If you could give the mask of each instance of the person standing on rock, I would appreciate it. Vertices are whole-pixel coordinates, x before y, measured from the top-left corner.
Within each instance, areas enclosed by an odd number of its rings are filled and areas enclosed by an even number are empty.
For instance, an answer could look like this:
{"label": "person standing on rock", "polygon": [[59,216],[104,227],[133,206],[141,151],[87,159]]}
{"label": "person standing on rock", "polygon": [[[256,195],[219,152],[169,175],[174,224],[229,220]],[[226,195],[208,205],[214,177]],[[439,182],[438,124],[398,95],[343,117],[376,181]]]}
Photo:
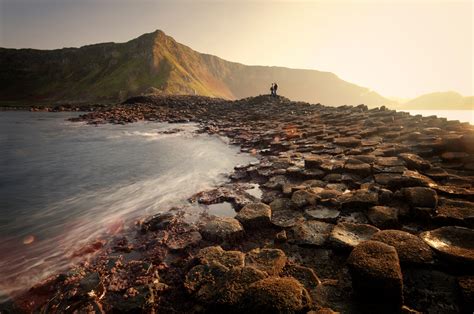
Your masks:
{"label": "person standing on rock", "polygon": [[271,96],[274,96],[274,84],[272,83],[270,88]]}
{"label": "person standing on rock", "polygon": [[277,83],[273,83],[273,96],[277,96],[277,91],[278,87]]}

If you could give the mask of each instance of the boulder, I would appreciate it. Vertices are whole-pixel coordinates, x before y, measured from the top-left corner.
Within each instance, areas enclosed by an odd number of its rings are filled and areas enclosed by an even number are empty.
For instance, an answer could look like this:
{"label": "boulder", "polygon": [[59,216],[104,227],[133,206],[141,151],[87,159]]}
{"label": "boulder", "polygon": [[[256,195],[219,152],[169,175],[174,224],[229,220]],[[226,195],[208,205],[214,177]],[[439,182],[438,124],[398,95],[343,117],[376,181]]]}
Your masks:
{"label": "boulder", "polygon": [[321,246],[325,244],[328,237],[334,225],[318,221],[312,220],[300,222],[293,227],[288,231],[288,242],[297,244],[302,245],[306,245]]}
{"label": "boulder", "polygon": [[425,187],[411,187],[407,188],[400,189],[403,195],[410,205],[412,207],[436,208],[438,201],[438,197],[436,191],[432,189]]}
{"label": "boulder", "polygon": [[278,249],[268,249],[266,248],[262,249],[259,248],[252,250],[245,255],[245,265],[254,267],[272,276],[278,275],[282,270],[285,265],[287,258],[285,254],[282,250]]}
{"label": "boulder", "polygon": [[383,229],[394,227],[398,226],[398,209],[396,208],[384,206],[373,206],[367,211],[367,216],[370,222],[377,227]]}
{"label": "boulder", "polygon": [[290,277],[283,278],[273,277],[266,278],[253,283],[245,290],[239,307],[242,312],[253,313],[291,313],[300,312],[309,308],[311,301],[309,294],[302,284],[295,279]]}
{"label": "boulder", "polygon": [[385,230],[378,232],[371,237],[371,240],[385,243],[394,247],[397,251],[401,263],[410,264],[431,264],[434,260],[434,256],[431,249],[421,238],[406,232],[398,230]]}
{"label": "boulder", "polygon": [[380,231],[379,229],[373,226],[365,224],[361,224],[345,222],[339,222],[332,230],[329,237],[329,241],[332,247],[340,249],[352,249],[358,245],[362,242],[368,240],[376,233]]}
{"label": "boulder", "polygon": [[385,305],[387,309],[400,308],[403,303],[403,279],[397,253],[394,247],[380,242],[370,240],[361,243],[353,249],[347,261],[355,295],[363,302],[378,303]]}
{"label": "boulder", "polygon": [[238,213],[235,218],[240,221],[243,226],[250,229],[255,228],[265,227],[270,225],[271,217],[271,207],[263,203],[252,203],[243,207]]}
{"label": "boulder", "polygon": [[474,267],[474,231],[471,229],[455,226],[446,226],[448,227],[443,227],[433,230],[421,233],[420,236],[428,245],[440,254],[440,256],[459,265],[465,266],[470,268]]}
{"label": "boulder", "polygon": [[227,217],[212,217],[210,221],[208,221],[200,226],[200,232],[204,239],[215,242],[227,242],[232,243],[238,241],[243,238],[244,234],[244,230],[242,226],[239,221],[233,218]]}

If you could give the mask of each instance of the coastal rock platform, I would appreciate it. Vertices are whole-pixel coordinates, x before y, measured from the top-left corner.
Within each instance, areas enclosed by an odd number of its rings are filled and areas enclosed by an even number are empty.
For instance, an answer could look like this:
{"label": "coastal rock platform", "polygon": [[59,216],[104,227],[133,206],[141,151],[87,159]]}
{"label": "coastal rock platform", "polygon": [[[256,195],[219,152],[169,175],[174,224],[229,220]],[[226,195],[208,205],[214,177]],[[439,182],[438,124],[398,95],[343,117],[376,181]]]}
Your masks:
{"label": "coastal rock platform", "polygon": [[[5,313],[52,312],[81,312],[244,313],[457,313],[473,311],[474,201],[474,127],[470,124],[433,117],[414,116],[382,107],[370,109],[364,105],[331,107],[264,95],[235,101],[195,96],[142,96],[132,98],[121,104],[101,107],[71,120],[96,125],[107,123],[120,124],[142,121],[153,121],[174,123],[193,122],[200,126],[198,132],[226,137],[243,152],[256,156],[259,162],[237,166],[225,186],[197,194],[189,200],[202,206],[229,201],[235,210],[235,217],[219,217],[208,215],[190,223],[181,215],[158,215],[139,223],[135,234],[120,235],[131,244],[125,252],[120,247],[107,245],[87,261],[66,272],[52,277],[0,307]],[[254,194],[248,185],[258,186],[261,195]]]}

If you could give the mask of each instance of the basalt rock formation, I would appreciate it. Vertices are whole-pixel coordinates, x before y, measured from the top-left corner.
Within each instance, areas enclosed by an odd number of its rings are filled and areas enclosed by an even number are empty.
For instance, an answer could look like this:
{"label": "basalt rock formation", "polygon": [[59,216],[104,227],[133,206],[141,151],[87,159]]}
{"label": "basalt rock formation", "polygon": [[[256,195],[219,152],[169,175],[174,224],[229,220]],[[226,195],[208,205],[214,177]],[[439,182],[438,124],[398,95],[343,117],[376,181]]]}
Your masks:
{"label": "basalt rock formation", "polygon": [[[381,108],[342,106],[336,108],[291,101],[282,97],[261,96],[233,101],[201,97],[171,96],[134,98],[125,103],[98,109],[72,120],[97,125],[104,123],[128,123],[137,121],[194,122],[200,124],[200,132],[225,136],[243,152],[254,154],[260,161],[247,165],[237,166],[225,186],[200,193],[190,199],[190,206],[229,202],[236,209],[236,219],[204,215],[195,222],[188,222],[178,214],[188,209],[183,208],[149,218],[141,224],[136,234],[110,240],[107,250],[98,254],[92,262],[86,263],[67,273],[56,276],[16,298],[10,309],[18,312],[39,309],[46,311],[138,311],[170,313],[236,312],[293,313],[411,313],[426,312],[439,313],[472,312],[474,267],[474,126],[435,117],[424,118]],[[259,184],[262,196],[251,195],[251,184]]]}

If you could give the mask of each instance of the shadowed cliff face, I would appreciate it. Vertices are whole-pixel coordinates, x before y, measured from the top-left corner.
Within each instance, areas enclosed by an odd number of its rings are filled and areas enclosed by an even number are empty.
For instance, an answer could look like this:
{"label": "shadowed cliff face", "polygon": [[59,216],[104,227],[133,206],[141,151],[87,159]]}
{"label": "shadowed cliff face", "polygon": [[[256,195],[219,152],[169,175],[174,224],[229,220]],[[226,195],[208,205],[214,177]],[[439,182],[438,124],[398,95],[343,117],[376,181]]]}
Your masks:
{"label": "shadowed cliff face", "polygon": [[106,43],[74,48],[68,48],[48,51],[28,49],[8,49],[0,48],[0,102],[86,102],[90,101],[107,102],[120,101],[132,96],[148,93],[183,94],[194,94],[232,99],[267,93],[271,82],[279,82],[279,92],[293,99],[333,105],[365,103],[370,106],[390,105],[392,102],[369,90],[344,81],[331,73],[312,70],[301,70],[278,67],[248,66],[223,60],[215,56],[199,53],[177,42],[160,31],[155,31],[125,43]]}

